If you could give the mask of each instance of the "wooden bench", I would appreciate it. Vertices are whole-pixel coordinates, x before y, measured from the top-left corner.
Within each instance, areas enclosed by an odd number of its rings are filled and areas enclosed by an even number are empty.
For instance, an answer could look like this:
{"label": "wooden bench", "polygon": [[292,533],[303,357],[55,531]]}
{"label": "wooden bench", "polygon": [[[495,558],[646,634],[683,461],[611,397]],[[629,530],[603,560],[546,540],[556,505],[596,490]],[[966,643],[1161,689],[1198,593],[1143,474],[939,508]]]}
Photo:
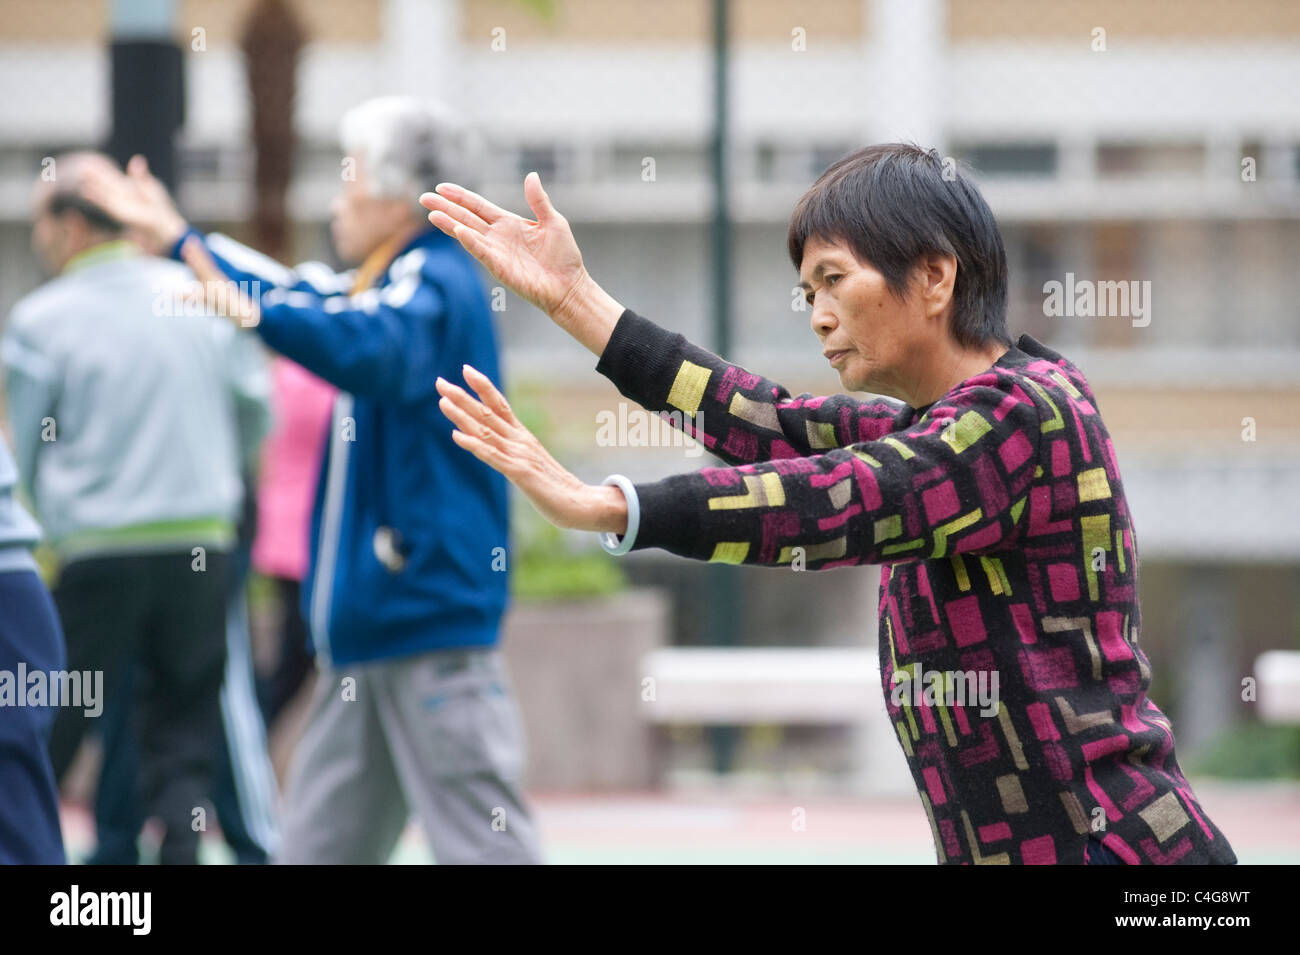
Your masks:
{"label": "wooden bench", "polygon": [[853,766],[848,783],[859,792],[898,796],[913,791],[912,779],[885,708],[876,650],[839,647],[793,648],[659,648],[642,656],[642,716],[653,725],[847,725],[853,729]]}

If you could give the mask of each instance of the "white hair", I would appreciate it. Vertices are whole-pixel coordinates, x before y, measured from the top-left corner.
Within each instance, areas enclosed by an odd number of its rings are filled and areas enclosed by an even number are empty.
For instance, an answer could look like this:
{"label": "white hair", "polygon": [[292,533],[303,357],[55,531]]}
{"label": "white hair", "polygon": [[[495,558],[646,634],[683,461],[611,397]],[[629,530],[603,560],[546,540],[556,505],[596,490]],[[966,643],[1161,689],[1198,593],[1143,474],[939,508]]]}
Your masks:
{"label": "white hair", "polygon": [[473,134],[455,113],[443,103],[402,96],[385,96],[365,101],[344,113],[340,128],[340,144],[346,156],[364,157],[371,193],[379,198],[416,198],[443,180],[464,183],[472,177],[473,154],[476,144]]}

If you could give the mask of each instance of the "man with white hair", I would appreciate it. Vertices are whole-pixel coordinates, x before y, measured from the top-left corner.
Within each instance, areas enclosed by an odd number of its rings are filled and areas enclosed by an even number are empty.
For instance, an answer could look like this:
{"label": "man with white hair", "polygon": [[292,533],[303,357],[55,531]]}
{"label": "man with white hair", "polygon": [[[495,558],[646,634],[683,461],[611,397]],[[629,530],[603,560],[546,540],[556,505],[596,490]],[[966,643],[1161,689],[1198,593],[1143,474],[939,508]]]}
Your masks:
{"label": "man with white hair", "polygon": [[190,263],[200,277],[217,284],[233,278],[250,298],[239,325],[255,328],[266,344],[340,389],[318,486],[302,605],[322,673],[290,774],[279,861],[291,863],[377,863],[387,861],[413,809],[440,863],[531,863],[540,861],[534,829],[519,789],[523,758],[522,728],[497,645],[507,594],[507,497],[502,478],[455,446],[434,385],[439,376],[459,380],[466,363],[499,380],[495,334],[485,293],[472,259],[452,240],[428,226],[416,197],[438,180],[467,172],[457,164],[458,131],[445,112],[403,97],[368,100],[345,115],[342,125],[342,188],[331,206],[335,251],[360,268],[339,275],[318,262],[289,269],[219,234],[203,237],[188,227],[138,156],[123,178],[102,180],[96,198],[155,244]]}

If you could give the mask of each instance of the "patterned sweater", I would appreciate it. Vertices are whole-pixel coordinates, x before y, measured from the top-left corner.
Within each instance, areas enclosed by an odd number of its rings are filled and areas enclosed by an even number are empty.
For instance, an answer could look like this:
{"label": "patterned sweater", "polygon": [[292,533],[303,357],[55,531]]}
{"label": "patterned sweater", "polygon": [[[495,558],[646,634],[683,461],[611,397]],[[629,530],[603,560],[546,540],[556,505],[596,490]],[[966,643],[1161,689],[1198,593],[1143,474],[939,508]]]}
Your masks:
{"label": "patterned sweater", "polygon": [[[1083,863],[1089,838],[1099,838],[1126,863],[1235,863],[1232,848],[1201,807],[1177,764],[1170,722],[1148,697],[1150,666],[1139,645],[1138,556],[1114,450],[1085,377],[1070,363],[1026,334],[988,370],[965,380],[928,407],[914,409],[886,399],[792,396],[778,384],[732,365],[628,310],[621,317],[597,367],[629,399],[671,416],[731,467],[714,467],[635,486],[642,516],[632,549],[655,547],[698,560],[825,569],[869,563],[882,564],[879,605],[880,663],[886,706],[930,822],[939,863]],[[996,691],[993,706],[977,700],[976,685]]]}

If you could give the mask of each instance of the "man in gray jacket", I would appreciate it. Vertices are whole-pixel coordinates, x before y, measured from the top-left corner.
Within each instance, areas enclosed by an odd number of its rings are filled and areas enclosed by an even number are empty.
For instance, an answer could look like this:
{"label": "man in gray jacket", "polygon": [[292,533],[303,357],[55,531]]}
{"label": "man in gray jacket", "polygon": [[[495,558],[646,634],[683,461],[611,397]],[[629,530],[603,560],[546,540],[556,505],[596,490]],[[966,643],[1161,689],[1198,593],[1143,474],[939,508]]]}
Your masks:
{"label": "man in gray jacket", "polygon": [[[38,183],[32,245],[56,278],[18,302],[5,329],[3,353],[18,472],[62,567],[54,595],[65,632],[70,669],[103,671],[105,705],[115,706],[129,664],[132,676],[130,728],[140,745],[138,798],[166,826],[159,859],[165,863],[194,863],[220,726],[219,698],[225,663],[228,558],[244,492],[239,463],[250,458],[266,424],[264,369],[255,345],[206,313],[184,266],[142,254],[112,219],[82,197],[78,187],[87,170],[112,162],[96,153],[76,153],[55,159],[53,180]],[[50,750],[56,777],[63,776],[87,728],[82,711],[64,708],[56,715]]]}

